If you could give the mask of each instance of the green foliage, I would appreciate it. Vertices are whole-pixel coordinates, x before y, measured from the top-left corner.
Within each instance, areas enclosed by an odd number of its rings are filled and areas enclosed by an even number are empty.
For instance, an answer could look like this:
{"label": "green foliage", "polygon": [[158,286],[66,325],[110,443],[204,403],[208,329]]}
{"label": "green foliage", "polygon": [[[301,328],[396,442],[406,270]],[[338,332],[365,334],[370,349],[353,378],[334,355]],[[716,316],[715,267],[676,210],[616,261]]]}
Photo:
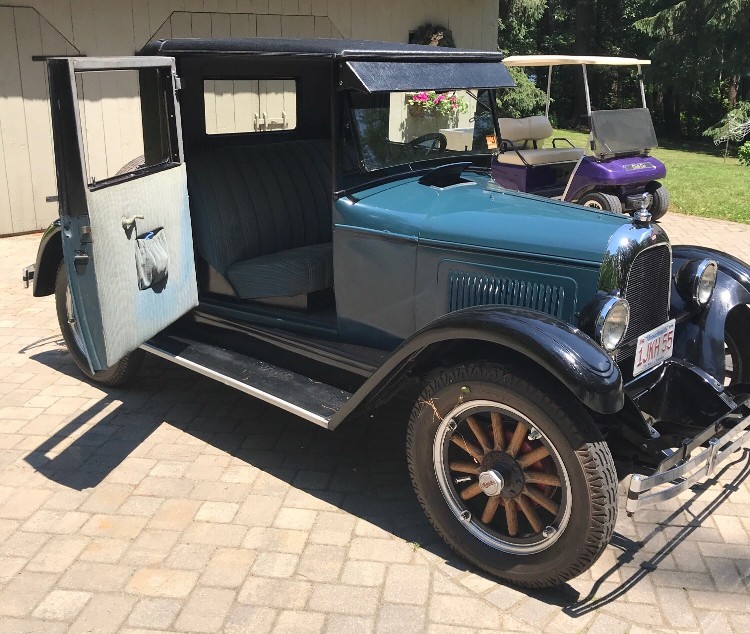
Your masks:
{"label": "green foliage", "polygon": [[739,142],[750,134],[750,102],[738,102],[737,107],[731,110],[716,124],[710,127],[703,132],[703,136],[711,138],[716,144],[729,141]]}
{"label": "green foliage", "polygon": [[[750,0],[588,0],[584,3],[573,0],[499,0],[499,50],[511,54],[586,54],[651,58],[653,65],[644,67],[647,100],[659,137],[695,138],[727,112],[737,99],[750,99]],[[624,68],[589,68],[592,104],[598,109],[634,107],[640,100],[635,77]],[[552,116],[573,126],[580,126],[582,100],[580,68],[559,67],[554,70]],[[547,70],[538,69],[538,74],[528,75],[536,87],[546,90]],[[584,4],[590,10],[581,11]]]}
{"label": "green foliage", "polygon": [[539,114],[544,111],[546,99],[546,93],[537,87],[520,67],[509,67],[508,69],[518,88],[498,91],[497,105],[500,116],[518,118]]}
{"label": "green foliage", "polygon": [[547,7],[547,0],[500,0],[499,5],[498,36],[498,46],[499,50],[508,54],[531,54],[537,52],[537,26]]}
{"label": "green foliage", "polygon": [[738,150],[739,164],[750,167],[750,141],[743,143]]}

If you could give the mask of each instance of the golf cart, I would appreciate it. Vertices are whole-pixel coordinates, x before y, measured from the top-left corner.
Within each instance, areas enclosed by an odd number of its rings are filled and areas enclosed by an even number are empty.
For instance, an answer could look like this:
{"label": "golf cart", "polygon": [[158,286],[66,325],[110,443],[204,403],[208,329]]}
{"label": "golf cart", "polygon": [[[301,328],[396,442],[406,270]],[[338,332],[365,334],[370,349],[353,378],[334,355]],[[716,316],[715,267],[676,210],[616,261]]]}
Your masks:
{"label": "golf cart", "polygon": [[[667,174],[664,164],[649,155],[650,149],[658,146],[650,113],[647,109],[641,67],[651,61],[630,58],[554,55],[521,55],[504,58],[505,66],[548,67],[546,108],[544,116],[533,116],[519,119],[499,118],[500,138],[492,168],[493,177],[501,185],[510,189],[578,203],[588,207],[632,214],[644,204],[655,221],[663,216],[669,207],[669,191],[658,181]],[[580,65],[583,73],[591,156],[564,138],[552,138],[553,130],[549,120],[550,99],[553,66]],[[637,66],[642,108],[607,110],[592,110],[587,65],[622,66]],[[552,147],[543,147],[550,138]]]}

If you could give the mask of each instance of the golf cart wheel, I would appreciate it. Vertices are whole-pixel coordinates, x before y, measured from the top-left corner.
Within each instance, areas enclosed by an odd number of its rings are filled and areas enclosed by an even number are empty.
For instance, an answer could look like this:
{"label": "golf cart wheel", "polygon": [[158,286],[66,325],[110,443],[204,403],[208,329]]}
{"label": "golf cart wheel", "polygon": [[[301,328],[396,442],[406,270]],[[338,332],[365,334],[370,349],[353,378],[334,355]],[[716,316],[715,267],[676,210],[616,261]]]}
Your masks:
{"label": "golf cart wheel", "polygon": [[458,365],[438,373],[422,392],[413,410],[407,430],[407,457],[411,479],[419,502],[432,525],[450,548],[479,568],[503,580],[526,587],[545,587],[560,584],[584,572],[597,560],[610,540],[616,520],[617,478],[611,453],[588,412],[561,387],[539,376],[484,362]]}
{"label": "golf cart wheel", "polygon": [[651,195],[652,199],[648,209],[652,216],[652,220],[655,221],[663,217],[667,212],[670,202],[670,197],[667,188],[657,181],[653,181],[647,185],[646,190]]}
{"label": "golf cart wheel", "polygon": [[102,385],[111,387],[123,385],[132,379],[140,368],[144,354],[142,350],[138,349],[128,354],[113,366],[102,371],[92,372],[83,350],[83,338],[74,312],[65,263],[61,261],[57,272],[55,290],[55,302],[58,321],[64,341],[70,353],[81,372],[90,379]]}
{"label": "golf cart wheel", "polygon": [[724,339],[725,351],[725,386],[740,383],[750,383],[750,307],[741,304],[730,311],[725,322],[725,335]]}
{"label": "golf cart wheel", "polygon": [[596,191],[593,191],[586,194],[579,199],[578,203],[587,207],[619,213],[623,213],[623,207],[622,203],[618,197],[614,195]]}

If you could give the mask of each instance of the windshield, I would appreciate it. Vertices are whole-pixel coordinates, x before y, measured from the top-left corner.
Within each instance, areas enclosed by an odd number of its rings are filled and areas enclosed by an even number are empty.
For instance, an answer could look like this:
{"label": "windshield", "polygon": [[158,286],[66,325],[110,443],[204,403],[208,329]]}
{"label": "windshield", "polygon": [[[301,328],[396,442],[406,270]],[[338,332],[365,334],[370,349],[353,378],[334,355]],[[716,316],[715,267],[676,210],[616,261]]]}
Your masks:
{"label": "windshield", "polygon": [[352,113],[353,135],[346,141],[352,144],[351,150],[356,153],[358,166],[370,171],[440,158],[461,157],[490,153],[496,146],[492,112],[489,106],[490,90],[465,89],[442,92],[427,91],[376,93],[351,93],[350,100]]}
{"label": "windshield", "polygon": [[592,112],[591,119],[591,131],[595,146],[593,152],[597,155],[623,154],[647,150],[658,146],[653,124],[649,110],[644,108],[635,108],[616,110],[601,110]]}

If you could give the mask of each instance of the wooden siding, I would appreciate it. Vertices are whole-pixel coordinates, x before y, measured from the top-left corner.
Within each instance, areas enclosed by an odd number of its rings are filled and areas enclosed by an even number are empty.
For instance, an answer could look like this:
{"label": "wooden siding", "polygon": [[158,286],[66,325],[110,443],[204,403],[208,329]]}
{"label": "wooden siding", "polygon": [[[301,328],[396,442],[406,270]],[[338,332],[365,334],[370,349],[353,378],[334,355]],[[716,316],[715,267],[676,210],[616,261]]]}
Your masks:
{"label": "wooden siding", "polygon": [[[47,87],[44,63],[31,61],[32,56],[85,54],[90,56],[131,55],[151,39],[184,36],[216,37],[243,36],[329,37],[408,41],[408,31],[428,20],[443,23],[453,31],[457,46],[490,50],[497,46],[497,0],[63,0],[0,0],[0,92],[0,236],[44,228],[57,214],[57,205],[45,202],[46,196],[56,194]],[[86,82],[83,88],[86,118],[91,127],[86,134],[86,152],[95,172],[112,173],[137,155],[127,137],[138,96],[136,87],[104,76]]]}

